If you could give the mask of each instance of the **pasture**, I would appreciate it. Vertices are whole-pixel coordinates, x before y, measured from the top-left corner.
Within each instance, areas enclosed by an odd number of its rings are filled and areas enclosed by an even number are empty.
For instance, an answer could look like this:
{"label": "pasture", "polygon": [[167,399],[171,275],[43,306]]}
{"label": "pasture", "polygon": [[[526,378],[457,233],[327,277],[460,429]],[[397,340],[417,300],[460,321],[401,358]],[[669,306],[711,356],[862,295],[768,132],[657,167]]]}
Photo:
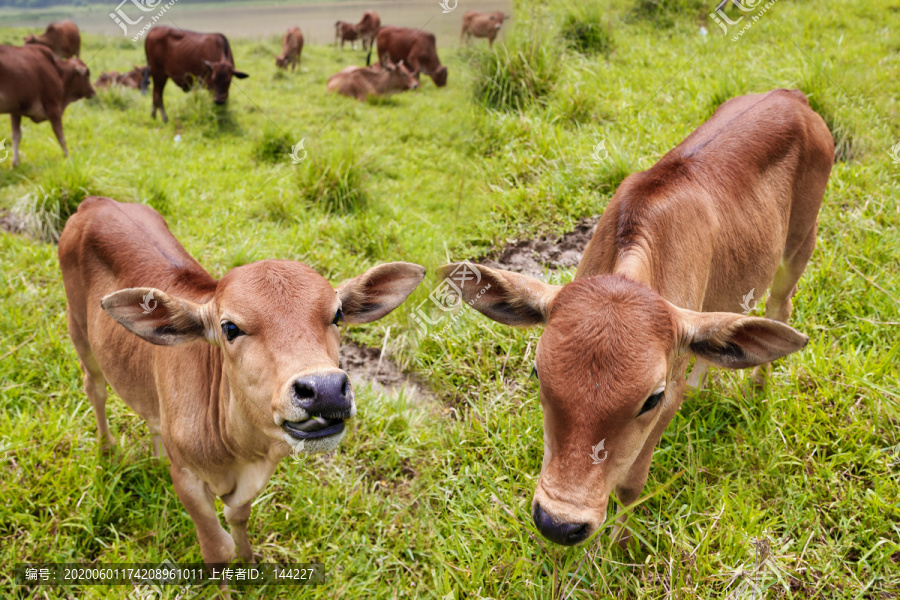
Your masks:
{"label": "pasture", "polygon": [[[126,598],[126,587],[24,588],[13,584],[12,567],[19,562],[201,562],[195,530],[174,492],[166,463],[151,457],[147,427],[112,393],[107,407],[117,450],[107,457],[99,452],[94,418],[66,326],[65,299],[53,237],[63,219],[86,194],[148,204],[161,212],[184,247],[217,278],[230,268],[268,257],[301,260],[335,283],[382,261],[412,261],[428,267],[426,280],[405,304],[377,324],[341,328],[342,340],[378,349],[428,389],[426,393],[357,385],[359,412],[335,454],[283,461],[255,505],[248,531],[264,561],[324,563],[328,582],[318,587],[232,590],[236,597],[271,598],[894,598],[900,596],[900,173],[900,16],[891,2],[780,0],[733,42],[748,18],[725,33],[709,18],[714,4],[628,1],[584,5],[560,1],[519,3],[492,52],[484,41],[460,49],[454,36],[438,37],[439,53],[449,71],[448,86],[439,90],[427,76],[419,90],[362,103],[324,91],[328,77],[348,65],[365,63],[364,53],[310,43],[295,75],[275,70],[281,36],[253,40],[230,35],[236,66],[251,76],[233,83],[226,108],[216,108],[206,92],[185,94],[170,82],[164,91],[169,124],[150,119],[151,96],[117,88],[68,106],[63,121],[71,155],[65,160],[48,124],[23,120],[22,164],[0,163],[0,207],[4,223],[27,231],[0,234],[0,561],[0,596],[7,598]],[[584,546],[563,549],[538,536],[529,509],[543,454],[538,382],[530,376],[539,329],[512,330],[467,309],[449,316],[427,300],[439,283],[435,268],[452,260],[497,258],[509,242],[570,232],[582,218],[599,215],[625,175],[649,167],[733,96],[781,87],[802,89],[834,133],[838,153],[819,218],[818,244],[795,297],[791,325],[811,337],[806,349],[775,362],[768,389],[744,395],[750,372],[714,370],[704,391],[690,393],[657,448],[644,494],[628,521],[637,538],[625,550],[611,542],[608,527]],[[85,34],[81,52],[94,80],[103,71],[144,64],[142,42]],[[1,28],[0,43],[19,44],[29,29]],[[437,324],[422,331],[410,318],[419,305]],[[574,267],[544,270],[551,283],[570,281]],[[434,1],[434,20],[458,19],[473,2],[445,15]],[[294,165],[290,151],[302,139],[304,160]],[[0,114],[0,139],[10,138],[8,117]],[[573,21],[598,26],[576,34]],[[188,597],[208,597],[207,588],[192,590]],[[607,525],[620,508],[611,503]]]}

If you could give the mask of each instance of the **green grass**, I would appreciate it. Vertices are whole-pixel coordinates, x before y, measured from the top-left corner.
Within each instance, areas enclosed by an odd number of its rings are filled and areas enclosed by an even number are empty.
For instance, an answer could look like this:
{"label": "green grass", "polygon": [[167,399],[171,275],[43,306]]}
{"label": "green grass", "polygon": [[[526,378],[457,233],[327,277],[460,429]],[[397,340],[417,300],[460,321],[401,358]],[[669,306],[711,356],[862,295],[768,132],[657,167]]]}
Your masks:
{"label": "green grass", "polygon": [[[560,49],[563,6],[520,6],[494,59],[441,46],[451,78],[442,90],[423,77],[423,89],[379,103],[361,103],[325,92],[326,78],[348,64],[363,64],[364,54],[311,45],[297,74],[275,73],[278,40],[231,40],[238,66],[252,77],[234,84],[226,110],[214,114],[204,93],[186,95],[170,84],[165,94],[170,123],[150,119],[150,98],[135,93],[70,105],[64,119],[71,159],[64,160],[49,126],[25,121],[21,167],[0,163],[0,210],[32,205],[51,230],[85,191],[162,208],[175,235],[216,277],[237,265],[264,258],[300,259],[336,283],[382,261],[407,260],[426,265],[431,275],[407,303],[384,321],[343,331],[357,342],[381,346],[430,385],[436,398],[424,400],[361,389],[358,416],[336,455],[283,463],[257,503],[250,524],[251,541],[267,561],[322,561],[329,571],[327,584],[313,589],[279,588],[277,598],[721,598],[737,569],[752,565],[750,538],[768,537],[776,564],[795,579],[766,593],[766,598],[884,599],[900,596],[900,456],[892,452],[900,440],[900,309],[900,168],[887,153],[900,137],[900,33],[888,23],[897,13],[886,1],[831,0],[823,4],[779,1],[735,43],[710,22],[706,39],[698,35],[694,13],[677,13],[667,29],[633,17],[633,3],[612,4],[606,17],[617,40],[614,53],[549,55],[540,72],[553,81],[540,96],[483,105],[483,65],[493,65],[498,82],[523,81],[504,69],[530,64],[529,47]],[[600,213],[626,173],[649,167],[732,95],[800,86],[851,150],[836,163],[821,212],[817,249],[800,283],[792,324],[812,338],[806,349],[776,363],[768,390],[746,399],[740,394],[748,373],[715,371],[706,391],[689,395],[657,449],[642,504],[629,514],[640,543],[621,551],[604,531],[588,547],[564,549],[541,540],[530,521],[529,506],[542,458],[542,423],[536,383],[529,376],[539,330],[512,330],[467,310],[441,335],[419,333],[408,317],[435,287],[434,268],[447,260],[480,256],[511,238],[566,231],[581,217]],[[174,494],[166,465],[149,457],[149,439],[143,422],[112,394],[108,409],[118,451],[105,458],[97,450],[95,425],[66,328],[65,301],[54,244],[0,232],[0,546],[2,598],[32,597],[10,583],[11,566],[22,561],[184,562],[201,560],[193,526]],[[93,36],[83,36],[92,74],[140,63],[142,50]],[[46,589],[48,598],[125,598],[126,588]],[[308,157],[294,165],[284,149],[303,139]],[[603,139],[610,158],[597,166],[590,153]],[[0,29],[0,43],[22,39],[23,30]],[[349,210],[337,198],[364,197]],[[272,592],[250,591],[243,598],[273,597]],[[570,271],[553,275],[558,283],[572,278]],[[0,137],[11,137],[4,119]]]}

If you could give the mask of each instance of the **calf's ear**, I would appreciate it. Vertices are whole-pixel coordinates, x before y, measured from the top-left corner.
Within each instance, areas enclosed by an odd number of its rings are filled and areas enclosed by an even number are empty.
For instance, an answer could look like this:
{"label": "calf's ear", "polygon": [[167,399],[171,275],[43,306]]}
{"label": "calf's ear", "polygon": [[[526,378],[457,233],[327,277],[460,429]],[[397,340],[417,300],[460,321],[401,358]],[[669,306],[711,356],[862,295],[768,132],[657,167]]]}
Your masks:
{"label": "calf's ear", "polygon": [[368,270],[364,273],[341,284],[336,289],[342,304],[342,311],[345,322],[358,324],[374,321],[386,315],[400,305],[416,288],[425,276],[425,268],[417,264],[402,262],[393,262],[379,265]]}
{"label": "calf's ear", "polygon": [[735,369],[747,368],[767,363],[802,349],[810,341],[807,336],[783,323],[765,318],[744,316],[731,313],[702,313],[675,307],[679,336],[679,347],[717,366]]}
{"label": "calf's ear", "polygon": [[455,287],[460,293],[464,302],[493,320],[504,324],[516,326],[532,326],[546,323],[549,318],[550,306],[558,293],[562,286],[548,284],[537,279],[520,274],[467,263],[452,263],[441,267],[440,271],[446,285]]}
{"label": "calf's ear", "polygon": [[145,340],[157,345],[177,345],[201,339],[213,339],[213,332],[207,332],[203,319],[204,306],[187,300],[171,296],[160,290],[153,288],[128,288],[110,294],[101,299],[101,308],[127,329]]}
{"label": "calf's ear", "polygon": [[233,71],[233,76],[240,79],[244,79],[250,76],[246,73],[241,71]]}

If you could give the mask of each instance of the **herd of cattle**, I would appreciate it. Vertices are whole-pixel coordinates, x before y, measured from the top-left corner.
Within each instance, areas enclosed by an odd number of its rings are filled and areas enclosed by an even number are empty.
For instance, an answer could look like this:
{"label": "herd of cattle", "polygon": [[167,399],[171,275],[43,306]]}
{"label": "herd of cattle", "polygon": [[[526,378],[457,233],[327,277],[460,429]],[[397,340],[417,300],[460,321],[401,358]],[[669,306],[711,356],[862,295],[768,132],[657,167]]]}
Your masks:
{"label": "herd of cattle", "polygon": [[[0,90],[0,113],[10,113],[13,145],[13,166],[18,166],[22,116],[26,116],[38,123],[48,119],[64,154],[68,156],[62,124],[62,115],[67,105],[80,99],[94,97],[96,88],[116,86],[138,89],[145,93],[152,82],[152,117],[160,111],[164,123],[168,121],[163,101],[163,91],[169,78],[186,92],[199,83],[212,91],[214,103],[224,104],[227,100],[232,78],[248,78],[248,73],[237,70],[229,41],[223,34],[194,32],[163,26],[153,27],[145,39],[146,66],[137,66],[125,73],[103,72],[91,86],[89,67],[80,59],[81,37],[77,25],[69,19],[49,25],[43,34],[26,36],[23,47],[0,45],[0,82],[17,82]],[[434,34],[418,29],[381,25],[381,18],[373,11],[366,11],[358,24],[336,21],[336,45],[361,40],[364,50],[368,50],[367,66],[349,66],[328,79],[327,89],[359,100],[418,88],[420,74],[429,75],[439,88],[447,84],[447,69],[439,60]],[[484,13],[469,11],[464,16],[460,38],[485,37],[492,44],[506,17],[502,12]],[[294,70],[300,60],[304,39],[299,27],[290,27],[282,39],[282,53],[275,58],[276,67]],[[371,65],[372,49],[377,47],[378,63]]]}

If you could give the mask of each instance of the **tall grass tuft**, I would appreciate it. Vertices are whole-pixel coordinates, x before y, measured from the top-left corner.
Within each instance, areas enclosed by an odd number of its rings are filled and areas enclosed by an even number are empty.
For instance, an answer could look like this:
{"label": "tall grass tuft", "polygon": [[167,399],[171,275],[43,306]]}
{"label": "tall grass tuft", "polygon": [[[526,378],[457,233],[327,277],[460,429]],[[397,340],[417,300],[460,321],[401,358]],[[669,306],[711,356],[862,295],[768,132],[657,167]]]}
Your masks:
{"label": "tall grass tuft", "polygon": [[476,101],[489,109],[508,111],[520,111],[531,105],[541,102],[553,91],[559,73],[560,52],[538,32],[534,31],[529,35],[510,35],[505,44],[498,44],[492,49],[482,49],[471,54],[476,77],[474,92]]}
{"label": "tall grass tuft", "polygon": [[570,48],[582,54],[601,54],[608,55],[613,49],[613,38],[610,29],[603,21],[605,15],[603,5],[595,0],[589,0],[582,3],[571,2],[566,4],[562,16],[560,30],[561,37]]}
{"label": "tall grass tuft", "polygon": [[13,205],[11,213],[20,223],[26,233],[43,241],[56,243],[67,220],[77,209],[81,201],[90,194],[91,179],[88,173],[71,160],[66,160],[46,172],[43,176],[40,184],[35,184],[35,189],[19,198]]}
{"label": "tall grass tuft", "polygon": [[254,158],[259,162],[275,163],[290,160],[290,156],[293,146],[292,140],[288,137],[287,133],[270,125],[263,129],[262,134],[255,144],[253,152]]}
{"label": "tall grass tuft", "polygon": [[309,158],[305,167],[301,165],[299,180],[302,197],[311,204],[322,208],[329,213],[342,214],[352,213],[363,209],[368,203],[370,197],[365,185],[367,160],[350,147],[322,152],[317,149],[309,150]]}
{"label": "tall grass tuft", "polygon": [[820,73],[816,72],[798,84],[799,89],[805,93],[812,109],[822,117],[833,136],[835,145],[835,162],[847,162],[859,158],[862,152],[860,143],[855,131],[837,114],[831,102],[826,98],[830,85]]}
{"label": "tall grass tuft", "polygon": [[95,98],[90,101],[99,104],[100,108],[124,111],[132,109],[137,109],[139,105],[138,98],[140,98],[139,92],[135,90],[116,85],[112,85],[105,89],[97,89]]}
{"label": "tall grass tuft", "polygon": [[189,93],[178,114],[174,121],[185,129],[200,131],[205,137],[216,137],[220,135],[238,135],[242,132],[239,124],[230,108],[229,103],[234,101],[231,93],[228,103],[221,105],[215,104],[211,93],[202,85],[197,83]]}

